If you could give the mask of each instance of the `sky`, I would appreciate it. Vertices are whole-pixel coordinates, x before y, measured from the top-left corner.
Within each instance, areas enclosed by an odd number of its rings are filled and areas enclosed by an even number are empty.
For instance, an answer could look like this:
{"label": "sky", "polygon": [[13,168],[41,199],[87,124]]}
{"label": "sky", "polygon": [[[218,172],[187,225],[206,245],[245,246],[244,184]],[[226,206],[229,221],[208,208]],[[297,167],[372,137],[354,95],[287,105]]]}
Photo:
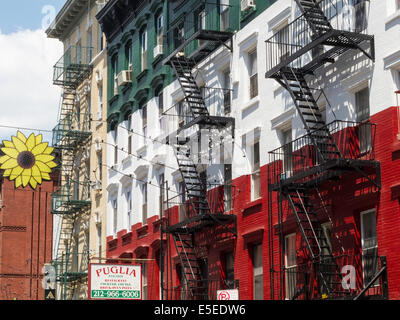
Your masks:
{"label": "sky", "polygon": [[20,130],[27,135],[33,132],[37,134],[42,133],[45,140],[51,142],[51,130],[56,126],[60,104],[61,88],[52,85],[53,68],[54,64],[62,55],[63,50],[61,42],[55,39],[47,39],[45,31],[66,0],[19,0],[3,1],[0,14],[0,140],[11,140],[11,135],[15,135],[18,129],[5,127],[12,127],[40,129],[44,131]]}

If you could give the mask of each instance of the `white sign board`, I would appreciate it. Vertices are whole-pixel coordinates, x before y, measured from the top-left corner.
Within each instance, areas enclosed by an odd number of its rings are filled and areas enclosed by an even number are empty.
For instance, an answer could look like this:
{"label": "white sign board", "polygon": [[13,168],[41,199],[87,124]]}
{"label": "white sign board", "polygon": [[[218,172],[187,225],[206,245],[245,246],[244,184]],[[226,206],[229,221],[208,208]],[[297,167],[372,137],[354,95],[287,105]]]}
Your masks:
{"label": "white sign board", "polygon": [[238,289],[233,289],[231,290],[218,290],[217,293],[217,300],[239,300],[239,293]]}
{"label": "white sign board", "polygon": [[139,300],[142,298],[141,291],[141,266],[133,265],[122,265],[100,264],[91,264],[89,268],[89,299],[122,299]]}

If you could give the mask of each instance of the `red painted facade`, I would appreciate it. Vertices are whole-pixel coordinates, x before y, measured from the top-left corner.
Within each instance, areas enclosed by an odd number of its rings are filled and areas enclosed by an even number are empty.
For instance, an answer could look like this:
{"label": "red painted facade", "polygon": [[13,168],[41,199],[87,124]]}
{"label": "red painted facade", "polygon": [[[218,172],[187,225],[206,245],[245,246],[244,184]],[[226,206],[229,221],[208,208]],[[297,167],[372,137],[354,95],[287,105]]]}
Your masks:
{"label": "red painted facade", "polygon": [[[374,148],[374,159],[380,162],[382,187],[380,190],[365,178],[354,172],[343,175],[339,180],[323,183],[319,188],[327,205],[332,221],[332,250],[337,253],[343,249],[348,256],[346,263],[355,265],[357,273],[357,282],[362,281],[361,258],[360,213],[366,210],[375,209],[377,220],[378,256],[386,256],[388,273],[389,299],[400,299],[400,247],[397,242],[397,236],[400,232],[399,214],[400,210],[400,143],[396,136],[399,131],[398,107],[391,107],[370,117],[372,123],[376,123],[376,132]],[[251,183],[249,175],[238,177],[232,181],[233,214],[237,216],[237,237],[232,237],[222,228],[209,229],[196,235],[196,240],[200,256],[207,258],[209,279],[213,279],[210,285],[210,292],[215,295],[216,290],[224,288],[225,268],[225,253],[234,251],[234,279],[238,281],[240,299],[253,299],[253,282],[252,247],[262,244],[263,282],[263,299],[277,298],[271,296],[271,284],[274,283],[276,291],[281,284],[277,281],[271,281],[270,272],[269,246],[272,238],[274,251],[274,263],[278,263],[279,242],[277,233],[269,235],[268,214],[268,164],[261,168],[261,198],[251,202]],[[120,258],[140,258],[155,259],[148,263],[148,299],[159,299],[159,279],[160,230],[161,220],[156,215],[148,220],[147,227],[136,223],[129,232],[121,231],[116,239],[108,237],[107,256],[110,260]],[[299,265],[305,260],[304,246],[293,213],[287,210],[287,214],[283,219],[284,234],[296,233],[296,260]],[[168,271],[172,278],[174,291],[167,298],[179,299],[179,281],[176,269],[179,264],[177,253],[172,261],[172,270]],[[173,221],[177,221],[178,209],[173,207],[170,211]],[[347,144],[350,153],[358,148]],[[273,217],[274,228],[277,229],[277,217]],[[273,195],[272,206],[276,206],[276,195]],[[172,239],[171,248],[175,251]],[[337,235],[340,241],[335,240]],[[168,243],[165,237],[164,244]]]}
{"label": "red painted facade", "polygon": [[14,182],[1,177],[0,185],[1,191],[0,228],[0,300],[44,300],[44,290],[42,286],[42,268],[45,263],[49,263],[52,258],[53,217],[50,213],[51,193],[55,191],[56,182],[52,181],[45,181],[33,191],[30,187],[15,189]]}

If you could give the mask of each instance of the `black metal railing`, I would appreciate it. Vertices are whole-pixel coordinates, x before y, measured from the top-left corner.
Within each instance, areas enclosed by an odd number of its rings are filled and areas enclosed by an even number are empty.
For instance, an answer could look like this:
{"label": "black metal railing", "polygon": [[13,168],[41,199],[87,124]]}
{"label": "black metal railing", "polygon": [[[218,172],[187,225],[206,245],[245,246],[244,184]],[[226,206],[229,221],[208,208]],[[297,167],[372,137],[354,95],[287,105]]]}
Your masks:
{"label": "black metal railing", "polygon": [[[266,41],[267,63],[267,71],[271,70],[297,53],[307,47],[310,48],[303,53],[305,53],[312,49],[313,56],[322,54],[325,50],[324,46],[320,45],[317,49],[311,45],[316,39],[321,37],[324,33],[328,32],[328,29],[322,29],[326,31],[322,33],[315,33],[305,15],[301,15],[292,22],[276,32]],[[362,34],[366,34],[367,30],[368,14],[368,6],[366,1],[361,2],[356,0],[322,0],[318,3],[321,9],[334,30],[337,30]],[[299,68],[310,61],[310,57],[303,54],[288,63],[289,67]]]}
{"label": "black metal railing", "polygon": [[219,39],[214,38],[216,33],[229,33],[232,27],[232,22],[230,21],[231,11],[233,7],[231,5],[219,4],[214,1],[199,0],[197,8],[191,8],[180,16],[179,20],[175,21],[172,25],[166,32],[164,36],[165,43],[168,44],[167,56],[176,51],[184,51],[186,56],[188,56],[197,49],[203,46],[207,46],[209,41],[213,42],[218,42]]}
{"label": "black metal railing", "polygon": [[[330,265],[319,265],[309,262],[287,268],[283,268],[283,285],[281,298],[291,300],[305,300],[326,298],[333,299],[338,299],[347,296],[362,298],[371,298],[386,299],[388,295],[387,289],[386,266],[386,257],[380,256],[376,255],[342,255],[335,257],[337,268]],[[331,275],[332,279],[326,277],[325,281],[331,281],[331,293],[327,292],[322,283],[318,270]],[[336,276],[332,275],[337,272]],[[374,280],[371,284],[371,279]]]}
{"label": "black metal railing", "polygon": [[[326,161],[337,159],[337,155],[331,152],[332,145],[326,143],[326,137],[319,144],[317,132],[321,132],[324,128],[328,131],[341,154],[344,159],[370,160],[374,160],[374,146],[376,126],[368,121],[364,122],[358,122],[335,120],[320,129],[313,131],[286,144],[274,150],[269,152],[269,159],[271,174],[271,184],[275,184],[282,180],[290,178],[303,173],[312,168],[321,165]],[[318,145],[318,152],[314,143]],[[325,159],[321,160],[321,153]]]}

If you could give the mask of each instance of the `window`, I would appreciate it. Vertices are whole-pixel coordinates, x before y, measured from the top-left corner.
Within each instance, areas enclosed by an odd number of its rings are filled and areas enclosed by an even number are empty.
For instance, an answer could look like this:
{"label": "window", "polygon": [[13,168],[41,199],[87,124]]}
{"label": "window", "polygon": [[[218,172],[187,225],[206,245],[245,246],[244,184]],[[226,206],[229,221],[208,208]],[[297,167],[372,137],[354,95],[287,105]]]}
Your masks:
{"label": "window", "polygon": [[73,267],[75,272],[78,272],[79,270],[79,234],[75,229],[76,233],[74,236],[74,241],[73,258]]}
{"label": "window", "polygon": [[[322,250],[322,260],[321,271],[325,274],[326,282],[333,284],[334,282],[335,265],[335,261],[332,256],[332,226],[331,222],[328,222],[321,225],[323,237],[326,241],[327,247],[322,243],[323,247]],[[330,294],[326,287],[321,280],[321,294]]]}
{"label": "window", "polygon": [[[79,167],[77,168],[76,168],[74,173],[75,173],[74,190],[74,200],[80,200],[79,193],[80,175],[80,171]],[[79,165],[80,167],[80,164]]]}
{"label": "window", "polygon": [[129,155],[132,154],[132,133],[131,129],[132,125],[132,115],[129,115],[127,121],[128,140],[127,143],[127,150]]}
{"label": "window", "polygon": [[163,46],[163,16],[161,12],[157,17],[156,22],[156,27],[157,41],[157,45]]}
{"label": "window", "polygon": [[92,28],[89,28],[87,32],[87,63],[89,64],[91,62],[92,58],[92,44],[93,46],[92,39]]}
{"label": "window", "polygon": [[290,35],[288,26],[286,25],[276,32],[276,41],[278,44],[278,52],[279,62],[282,62],[287,59],[290,54]]}
{"label": "window", "polygon": [[233,252],[228,252],[224,254],[225,266],[225,271],[224,269],[225,275],[225,284],[227,289],[234,289],[234,256]]}
{"label": "window", "polygon": [[179,47],[182,43],[183,45],[184,37],[184,25],[185,24],[181,23],[174,29],[174,45],[175,49]]}
{"label": "window", "polygon": [[252,247],[252,254],[253,276],[253,299],[256,300],[263,300],[263,272],[262,251],[262,246],[263,245],[259,244]]}
{"label": "window", "polygon": [[128,43],[125,47],[125,70],[132,70],[132,44],[133,43],[129,42]]}
{"label": "window", "polygon": [[118,162],[118,126],[119,125],[115,124],[114,133],[114,164],[117,164]]}
{"label": "window", "polygon": [[76,50],[77,50],[76,54],[77,64],[82,64],[82,48],[81,41],[79,41],[76,46]]}
{"label": "window", "polygon": [[223,76],[222,87],[224,90],[224,114],[226,115],[230,113],[231,111],[231,92],[230,87],[231,89],[230,78],[230,69],[228,69],[224,71],[222,75]]}
{"label": "window", "polygon": [[115,55],[114,56],[112,59],[112,71],[113,77],[112,82],[113,80],[113,85],[114,95],[117,95],[118,93],[118,82],[117,78],[118,74],[118,57],[119,56]]}
{"label": "window", "polygon": [[252,200],[255,200],[261,197],[261,188],[260,167],[260,156],[259,141],[257,141],[253,144],[252,149],[252,153],[251,157],[252,161],[252,173],[251,178],[252,182],[251,187],[252,187],[251,192]]}
{"label": "window", "polygon": [[97,223],[96,225],[97,233],[97,241],[98,253],[98,257],[102,258],[102,238],[101,240],[102,234],[102,225],[101,223]]}
{"label": "window", "polygon": [[163,117],[164,108],[164,104],[163,91],[161,91],[158,95],[158,105],[159,121],[160,131],[161,133],[165,133],[166,132],[164,116]]}
{"label": "window", "polygon": [[[195,13],[196,19],[195,32],[200,31],[205,29],[206,23],[205,25],[206,15],[204,7],[196,11],[196,15]],[[198,41],[198,45],[200,46],[204,44],[204,40],[199,39]]]}
{"label": "window", "polygon": [[141,34],[140,39],[141,39],[140,43],[141,47],[141,66],[143,72],[146,68],[147,70],[147,32],[145,29]]}
{"label": "window", "polygon": [[285,283],[286,299],[291,300],[296,293],[297,289],[297,274],[296,251],[296,234],[290,234],[285,237]]}
{"label": "window", "polygon": [[396,6],[396,10],[400,10],[400,0],[396,0],[396,4],[395,2]]}
{"label": "window", "polygon": [[118,204],[117,199],[114,199],[112,203],[113,213],[113,232],[115,238],[117,236],[118,220]]}
{"label": "window", "polygon": [[184,100],[182,100],[177,103],[177,107],[178,123],[178,127],[180,128],[184,126],[186,118],[185,115],[187,111],[186,112],[187,107],[186,102],[185,104]]}
{"label": "window", "polygon": [[361,236],[362,258],[363,271],[364,285],[368,284],[376,274],[379,268],[378,261],[378,245],[377,241],[376,218],[376,214],[374,209],[372,209],[361,213]]}
{"label": "window", "polygon": [[141,265],[142,277],[142,294],[143,292],[142,298],[143,300],[147,299],[147,292],[148,282],[147,271],[147,267],[146,263],[142,263]]}
{"label": "window", "polygon": [[164,182],[165,180],[164,175],[163,173],[159,175],[159,216],[162,217],[164,216]]}
{"label": "window", "polygon": [[253,52],[249,53],[249,61],[250,81],[250,99],[254,98],[254,97],[258,96],[258,82],[257,63],[257,52],[255,49]]}
{"label": "window", "polygon": [[91,99],[90,92],[88,96],[87,94],[87,110],[86,114],[89,115],[85,117],[86,124],[85,125],[87,131],[90,131],[91,129]]}
{"label": "window", "polygon": [[229,27],[229,11],[230,13],[229,6],[229,0],[221,0],[221,10],[220,8],[221,14],[221,18],[220,27],[221,31],[226,31]]}
{"label": "window", "polygon": [[185,185],[183,181],[180,181],[178,185],[178,189],[180,202],[179,209],[179,222],[181,222],[185,220],[186,218],[186,196]]}
{"label": "window", "polygon": [[[103,115],[103,86],[101,83],[98,87],[98,109],[97,120],[101,120]],[[100,121],[99,125],[101,123]]]}
{"label": "window", "polygon": [[286,177],[290,177],[292,170],[292,142],[291,144],[292,138],[292,130],[291,128],[282,132],[283,148],[283,168],[284,174]]}
{"label": "window", "polygon": [[[356,122],[364,122],[369,120],[370,116],[369,93],[369,88],[367,87],[355,93],[356,113]],[[371,126],[367,123],[359,125],[359,135],[360,153],[362,154],[368,151],[372,148],[371,131]]]}
{"label": "window", "polygon": [[97,178],[96,180],[102,181],[102,152],[98,152],[97,155]]}
{"label": "window", "polygon": [[230,164],[224,164],[224,193],[225,207],[225,211],[230,211],[232,208],[232,165]]}
{"label": "window", "polygon": [[143,105],[141,113],[142,113],[142,127],[143,141],[143,145],[146,145],[147,131],[147,104]]}
{"label": "window", "polygon": [[360,32],[364,31],[367,27],[368,26],[367,13],[367,1],[365,0],[356,0],[355,3],[355,32]]}
{"label": "window", "polygon": [[130,232],[129,231],[131,224],[132,205],[132,195],[131,191],[128,191],[126,195],[127,203],[127,215],[126,228],[128,232]]}
{"label": "window", "polygon": [[76,126],[78,131],[80,131],[81,125],[81,109],[80,105],[77,105],[76,110]]}
{"label": "window", "polygon": [[147,224],[147,183],[143,183],[142,186],[142,224],[145,225]]}
{"label": "window", "polygon": [[98,35],[98,44],[99,52],[100,52],[104,49],[103,42],[103,33],[101,28],[99,24]]}

